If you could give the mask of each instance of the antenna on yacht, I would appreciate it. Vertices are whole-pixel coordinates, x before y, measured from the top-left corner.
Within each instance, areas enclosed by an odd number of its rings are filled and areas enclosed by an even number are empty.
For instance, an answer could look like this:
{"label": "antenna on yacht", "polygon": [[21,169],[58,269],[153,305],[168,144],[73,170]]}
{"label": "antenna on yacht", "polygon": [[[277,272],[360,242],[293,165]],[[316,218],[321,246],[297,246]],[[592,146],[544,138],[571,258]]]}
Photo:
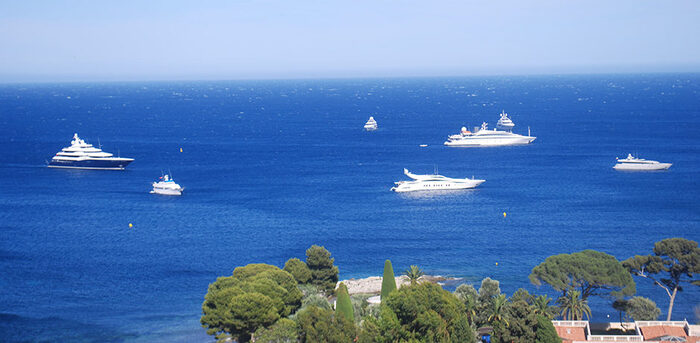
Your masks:
{"label": "antenna on yacht", "polygon": [[434,164],[434,175],[438,175],[438,168],[436,164]]}
{"label": "antenna on yacht", "polygon": [[528,128],[528,136],[531,136],[530,129],[529,125]]}
{"label": "antenna on yacht", "polygon": [[101,149],[102,145],[101,144],[99,136],[98,138],[98,148]]}

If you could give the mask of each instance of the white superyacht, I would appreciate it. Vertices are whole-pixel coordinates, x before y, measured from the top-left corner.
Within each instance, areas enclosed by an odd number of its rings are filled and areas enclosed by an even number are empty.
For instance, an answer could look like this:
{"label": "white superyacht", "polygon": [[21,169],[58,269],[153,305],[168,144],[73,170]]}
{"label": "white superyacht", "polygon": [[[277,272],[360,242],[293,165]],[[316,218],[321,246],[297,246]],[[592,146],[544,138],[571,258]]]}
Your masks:
{"label": "white superyacht", "polygon": [[101,148],[97,148],[92,145],[87,143],[75,133],[73,138],[69,147],[64,148],[55,155],[48,164],[48,167],[53,168],[87,169],[110,170],[123,170],[129,164],[135,160],[131,158],[114,157],[113,154],[102,151]]}
{"label": "white superyacht", "polygon": [[414,180],[410,181],[403,181],[395,182],[396,186],[392,187],[391,190],[397,192],[423,191],[446,190],[454,190],[475,188],[486,180],[463,178],[465,179],[454,178],[450,178],[440,175],[435,174],[431,175],[418,175],[410,173],[407,169],[404,169],[404,174]]}
{"label": "white superyacht", "polygon": [[481,128],[475,128],[475,132],[470,132],[466,127],[462,127],[460,134],[450,135],[443,145],[454,147],[480,147],[499,146],[522,145],[531,143],[537,138],[530,136],[529,127],[527,136],[512,133],[512,129],[515,125],[504,111],[500,114],[500,118],[497,125],[499,129],[488,130],[488,124],[485,122],[482,123]]}
{"label": "white superyacht", "polygon": [[634,157],[630,154],[628,154],[627,158],[623,159],[616,158],[617,163],[612,167],[616,170],[629,171],[648,171],[665,170],[670,168],[672,164],[670,163],[661,163],[657,161],[643,159]]}
{"label": "white superyacht", "polygon": [[377,130],[378,126],[378,125],[375,119],[371,116],[370,116],[368,121],[365,123],[364,128],[367,131],[372,131]]}
{"label": "white superyacht", "polygon": [[169,195],[177,195],[177,196],[181,195],[184,190],[180,185],[174,182],[170,175],[166,174],[160,177],[159,181],[152,184],[153,188],[150,193],[154,194]]}

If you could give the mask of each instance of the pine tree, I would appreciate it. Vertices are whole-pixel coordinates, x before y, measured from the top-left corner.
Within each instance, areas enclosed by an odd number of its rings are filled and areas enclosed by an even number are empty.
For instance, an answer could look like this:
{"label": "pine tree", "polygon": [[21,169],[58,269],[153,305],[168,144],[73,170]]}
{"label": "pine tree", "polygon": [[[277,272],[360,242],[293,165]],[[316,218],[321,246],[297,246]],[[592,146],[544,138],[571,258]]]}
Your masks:
{"label": "pine tree", "polygon": [[354,322],[354,317],[353,308],[346,285],[341,282],[336,292],[337,293],[336,308],[336,315],[342,315],[346,318],[351,322]]}
{"label": "pine tree", "polygon": [[381,295],[381,300],[384,301],[389,295],[393,291],[397,289],[396,284],[393,268],[390,260],[387,259],[385,262],[382,282]]}

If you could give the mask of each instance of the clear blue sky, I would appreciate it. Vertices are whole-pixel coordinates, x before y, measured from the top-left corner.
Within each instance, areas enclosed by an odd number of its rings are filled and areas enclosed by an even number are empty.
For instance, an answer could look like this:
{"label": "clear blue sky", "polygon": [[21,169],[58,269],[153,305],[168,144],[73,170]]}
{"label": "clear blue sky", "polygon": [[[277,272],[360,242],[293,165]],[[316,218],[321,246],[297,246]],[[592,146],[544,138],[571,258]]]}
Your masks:
{"label": "clear blue sky", "polygon": [[22,1],[0,0],[0,81],[206,79],[407,76],[682,71],[700,71],[700,0],[678,1],[619,0],[503,1],[492,0],[476,1],[385,1],[381,0],[327,1],[262,0],[258,1]]}

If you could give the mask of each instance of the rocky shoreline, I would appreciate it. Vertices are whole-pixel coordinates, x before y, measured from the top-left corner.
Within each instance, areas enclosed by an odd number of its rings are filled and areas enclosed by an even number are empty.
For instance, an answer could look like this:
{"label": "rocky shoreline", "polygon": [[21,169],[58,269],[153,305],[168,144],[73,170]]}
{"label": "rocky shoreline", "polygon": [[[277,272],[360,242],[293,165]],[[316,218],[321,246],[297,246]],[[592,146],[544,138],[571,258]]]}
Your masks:
{"label": "rocky shoreline", "polygon": [[[379,294],[381,291],[382,277],[378,276],[372,276],[367,278],[355,279],[353,278],[339,281],[336,287],[342,282],[347,286],[349,295],[360,294]],[[428,282],[442,284],[447,282],[452,283],[459,281],[459,278],[439,276],[425,275],[419,279],[419,282]],[[403,285],[408,285],[410,282],[407,276],[402,275],[395,278],[397,287],[401,287]]]}

